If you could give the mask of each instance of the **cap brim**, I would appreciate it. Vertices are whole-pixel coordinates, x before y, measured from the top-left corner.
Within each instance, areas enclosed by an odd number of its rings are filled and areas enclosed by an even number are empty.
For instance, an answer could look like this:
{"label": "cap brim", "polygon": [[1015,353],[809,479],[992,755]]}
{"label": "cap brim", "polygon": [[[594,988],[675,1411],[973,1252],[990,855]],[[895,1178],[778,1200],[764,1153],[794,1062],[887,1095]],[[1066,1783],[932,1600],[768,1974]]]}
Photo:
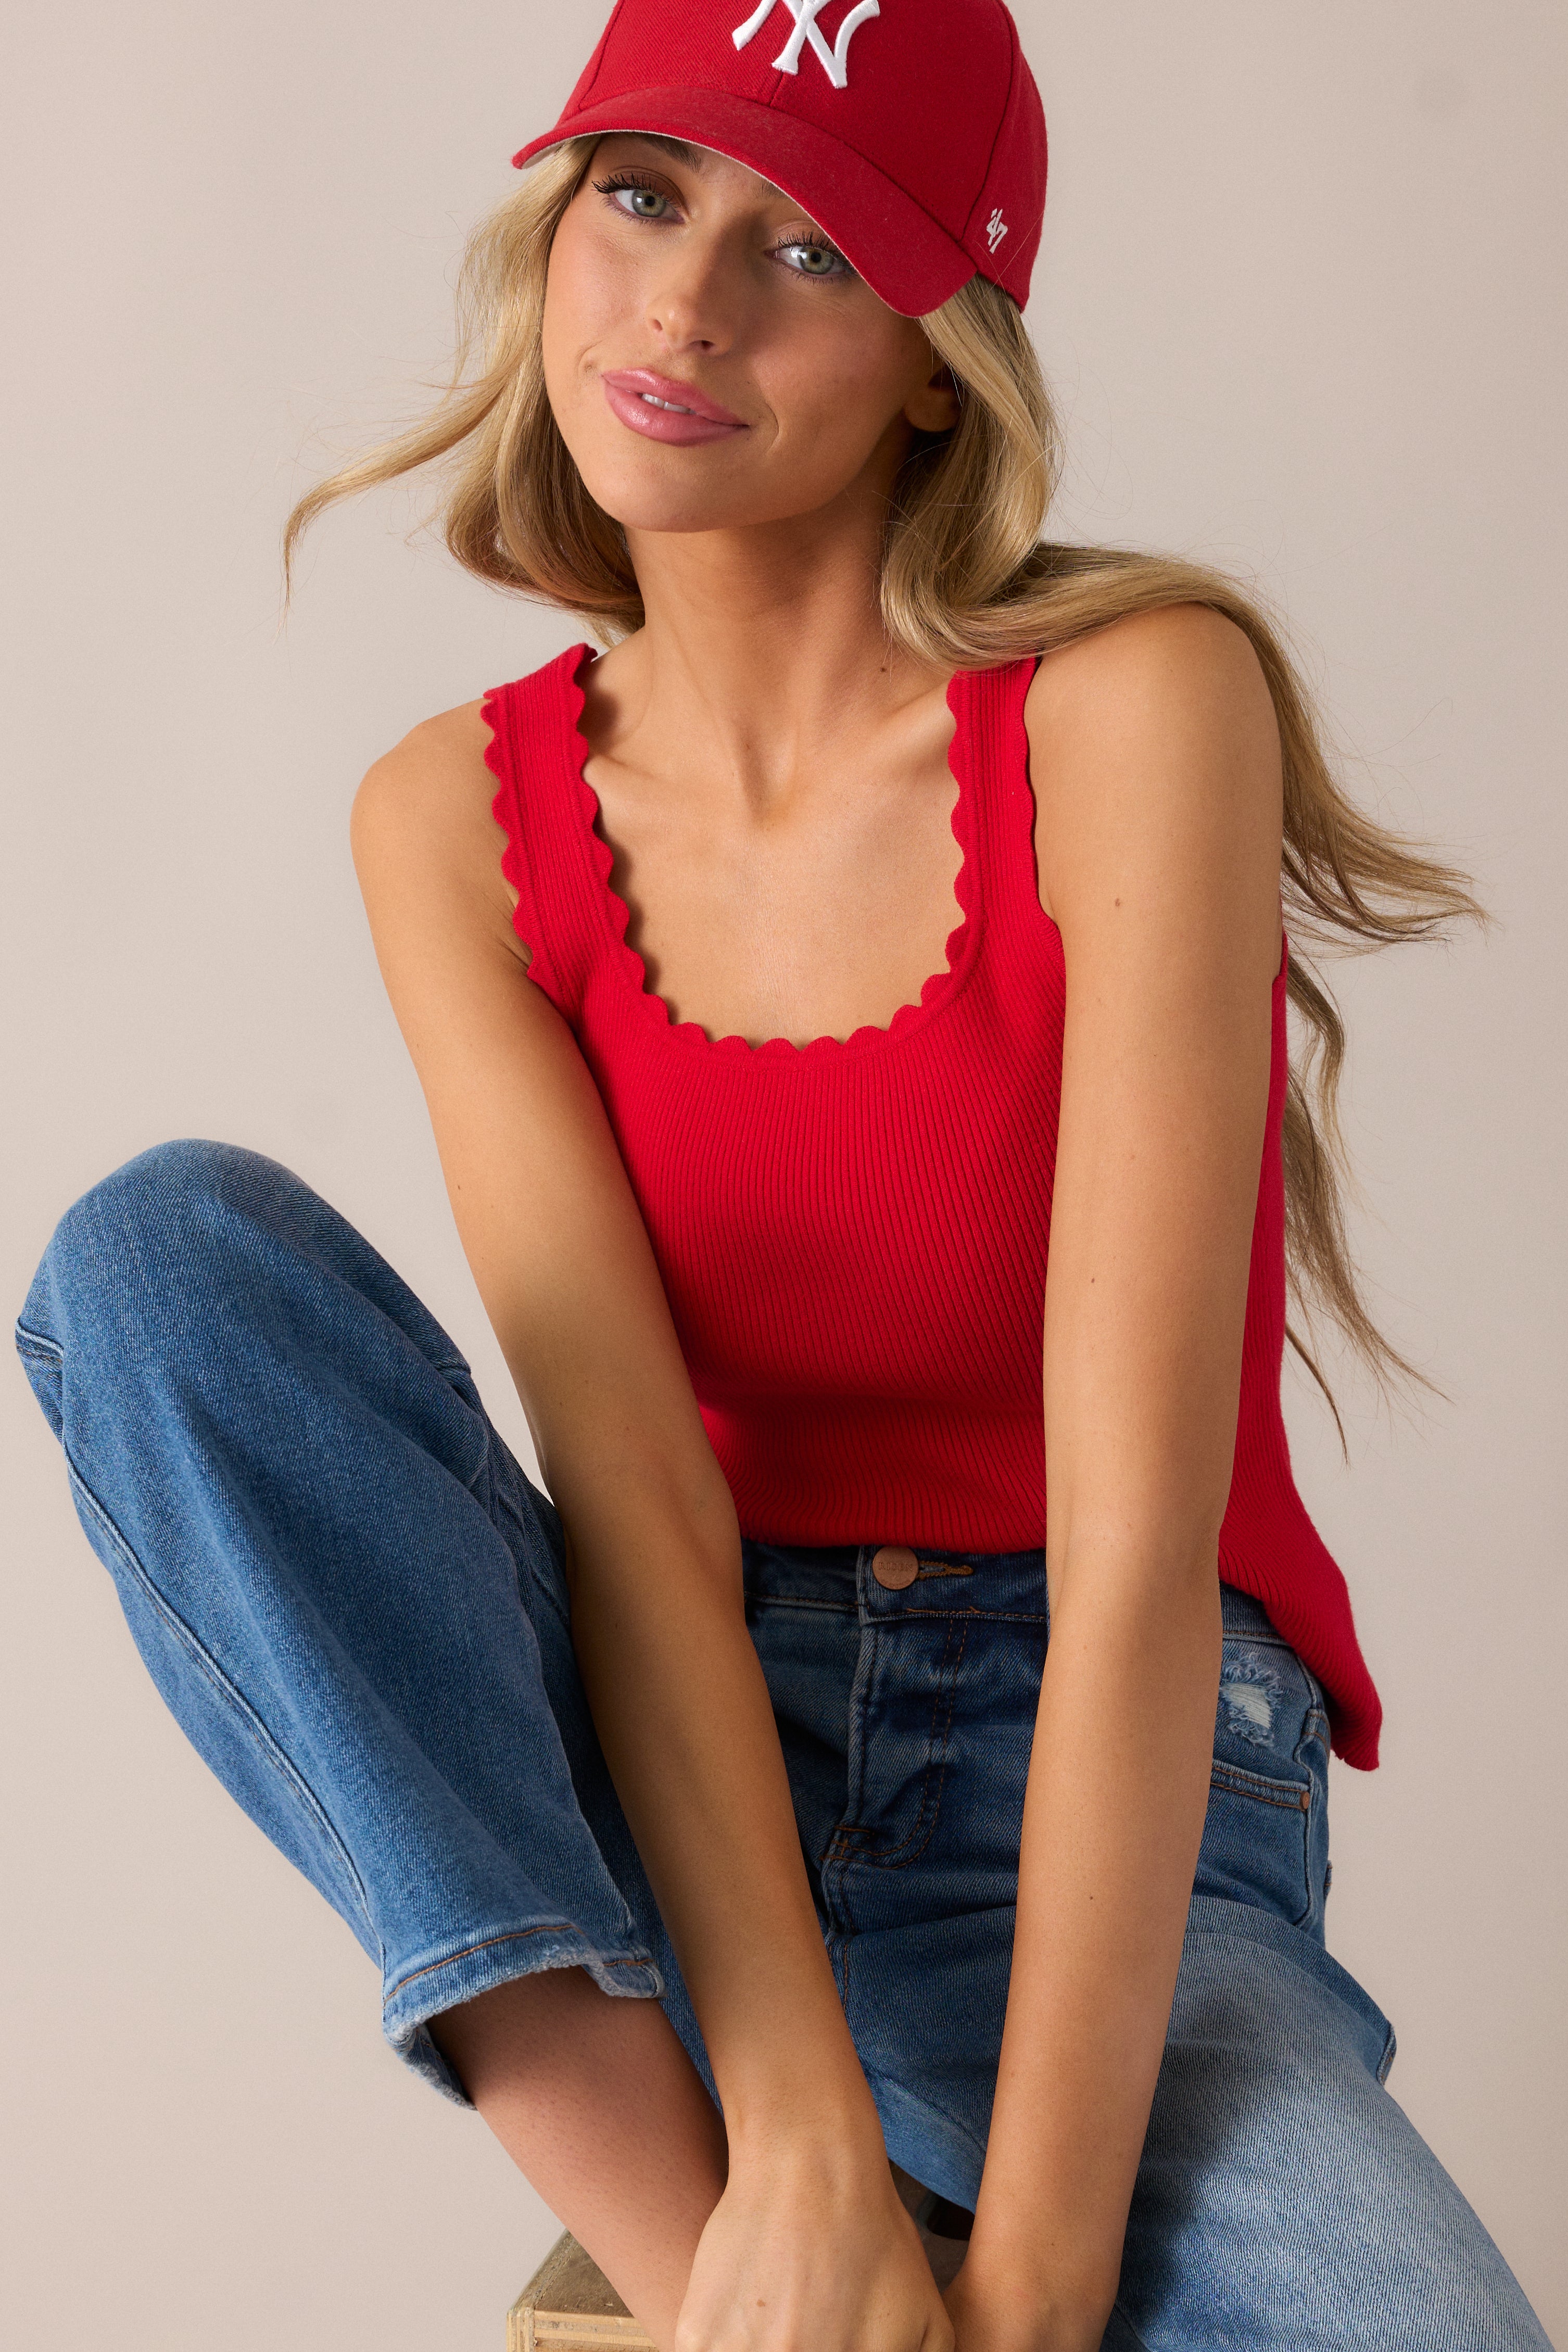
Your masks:
{"label": "cap brim", "polygon": [[574,137],[642,131],[679,138],[722,153],[763,175],[804,207],[885,303],[902,315],[916,317],[940,307],[977,272],[975,260],[917,203],[852,148],[805,120],[728,92],[686,88],[653,88],[622,95],[562,121],[552,131],[526,144],[511,160],[520,167]]}

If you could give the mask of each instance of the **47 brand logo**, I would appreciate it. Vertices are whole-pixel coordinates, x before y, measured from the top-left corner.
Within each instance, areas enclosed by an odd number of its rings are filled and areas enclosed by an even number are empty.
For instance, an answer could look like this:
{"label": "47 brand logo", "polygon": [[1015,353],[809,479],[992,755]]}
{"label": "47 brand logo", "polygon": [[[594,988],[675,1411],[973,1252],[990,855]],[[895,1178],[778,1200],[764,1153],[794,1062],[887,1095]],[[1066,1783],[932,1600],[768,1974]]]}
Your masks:
{"label": "47 brand logo", "polygon": [[[861,0],[842,19],[834,46],[830,50],[816,21],[828,0],[782,0],[795,19],[795,28],[779,56],[773,61],[775,69],[796,74],[805,45],[809,42],[833,87],[842,89],[847,86],[847,55],[854,34],[864,22],[879,15],[879,0]],[[732,32],[736,49],[743,48],[758,33],[781,0],[761,0],[753,14]]]}

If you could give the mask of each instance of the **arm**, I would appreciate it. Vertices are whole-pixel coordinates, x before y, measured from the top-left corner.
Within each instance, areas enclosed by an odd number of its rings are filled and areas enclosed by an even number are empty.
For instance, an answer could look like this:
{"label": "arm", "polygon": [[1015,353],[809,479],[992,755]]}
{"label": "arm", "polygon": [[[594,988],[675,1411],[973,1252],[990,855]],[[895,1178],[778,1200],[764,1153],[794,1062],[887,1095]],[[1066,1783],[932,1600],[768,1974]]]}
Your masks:
{"label": "arm", "polygon": [[[805,2335],[825,2352],[854,2343],[901,2352],[952,2340],[933,2282],[892,2183],[877,2115],[847,2029],[815,1914],[768,1692],[744,1619],[738,1527],[729,1491],[703,1430],[652,1253],[596,1089],[566,1024],[533,982],[513,928],[478,710],[470,706],[419,729],[368,773],[354,805],[353,850],[384,979],[426,1095],[460,1239],[525,1410],[545,1481],[567,1528],[574,1641],[605,1755],[690,1990],[721,2093],[730,2145],[730,2183],[703,2239],[695,2280],[712,2242],[705,2324],[746,2303],[729,2341],[764,2345],[792,2295],[805,2298]],[[880,2292],[883,2324],[856,2331],[872,2293]]]}
{"label": "arm", "polygon": [[1217,1537],[1231,1480],[1250,1249],[1269,1079],[1271,987],[1279,961],[1280,760],[1271,701],[1250,646],[1230,623],[1193,606],[1124,622],[1040,664],[1027,705],[1042,896],[1064,939],[1068,1002],[1045,1320],[1043,1400],[1048,1470],[1047,1564],[1052,1617],[1024,1812],[1016,1946],[992,2130],[970,2252],[949,2299],[963,2352],[1090,2352],[1114,2300],[1128,2210],[1163,2043],[1205,1816],[1220,1660]]}

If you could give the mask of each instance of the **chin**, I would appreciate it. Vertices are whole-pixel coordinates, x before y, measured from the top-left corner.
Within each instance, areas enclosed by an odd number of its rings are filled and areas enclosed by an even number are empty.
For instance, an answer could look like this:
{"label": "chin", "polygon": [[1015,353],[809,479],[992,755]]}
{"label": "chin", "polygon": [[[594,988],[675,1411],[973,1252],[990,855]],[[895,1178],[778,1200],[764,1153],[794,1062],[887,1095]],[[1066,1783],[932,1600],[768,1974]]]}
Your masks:
{"label": "chin", "polygon": [[[652,532],[692,532],[739,528],[771,518],[759,511],[760,502],[740,485],[681,478],[679,467],[643,463],[586,466],[578,463],[584,485],[595,503],[625,530]],[[677,454],[700,457],[700,451]]]}
{"label": "chin", "polygon": [[658,533],[688,533],[743,527],[754,519],[745,508],[731,500],[696,498],[673,492],[663,494],[645,484],[635,490],[621,483],[600,489],[590,481],[587,486],[596,504],[626,531]]}

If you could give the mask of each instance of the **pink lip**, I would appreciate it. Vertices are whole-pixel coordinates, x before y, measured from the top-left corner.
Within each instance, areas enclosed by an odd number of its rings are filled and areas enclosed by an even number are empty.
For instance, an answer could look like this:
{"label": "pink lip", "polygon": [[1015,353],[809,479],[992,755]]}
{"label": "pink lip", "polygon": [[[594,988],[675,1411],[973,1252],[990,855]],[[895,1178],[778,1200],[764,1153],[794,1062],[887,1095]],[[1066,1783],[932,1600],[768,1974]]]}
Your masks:
{"label": "pink lip", "polygon": [[646,368],[605,371],[601,377],[607,403],[621,422],[647,437],[671,444],[689,445],[716,441],[747,429],[743,421],[693,387]]}

